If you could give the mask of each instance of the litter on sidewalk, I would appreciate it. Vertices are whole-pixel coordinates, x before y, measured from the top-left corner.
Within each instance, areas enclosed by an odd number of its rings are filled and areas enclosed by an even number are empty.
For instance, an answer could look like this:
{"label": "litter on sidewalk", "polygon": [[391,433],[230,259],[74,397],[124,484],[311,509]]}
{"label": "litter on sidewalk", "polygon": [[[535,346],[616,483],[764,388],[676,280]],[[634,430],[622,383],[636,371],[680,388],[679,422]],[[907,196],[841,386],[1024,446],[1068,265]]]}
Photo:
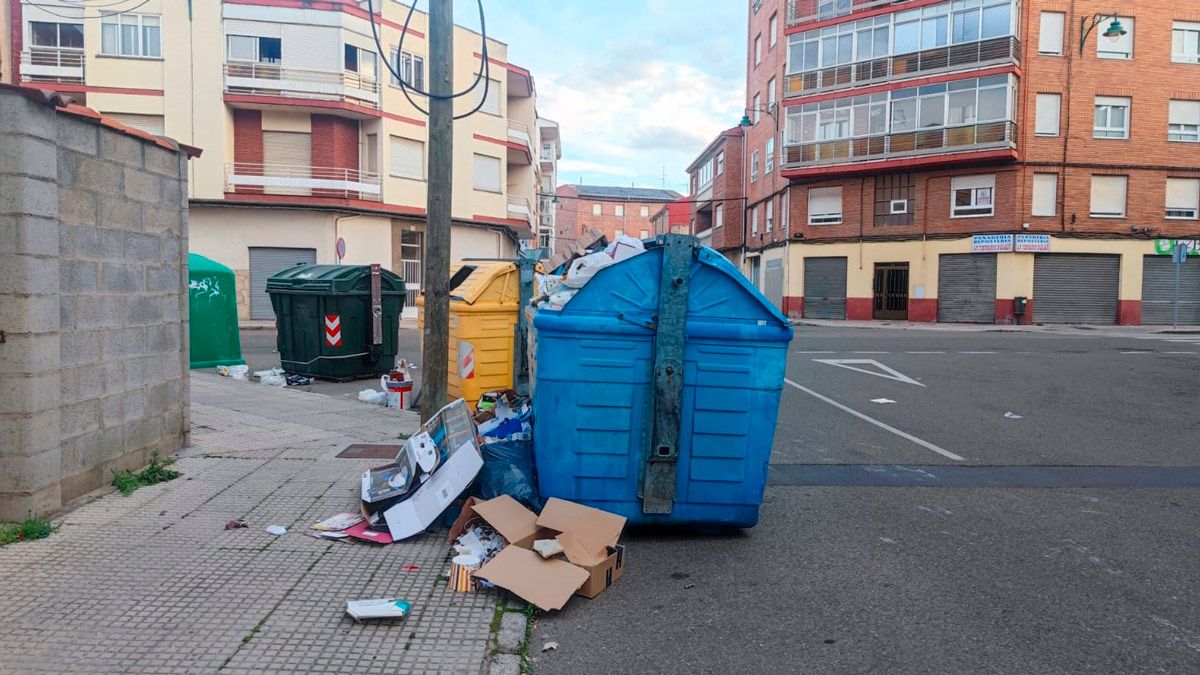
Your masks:
{"label": "litter on sidewalk", "polygon": [[411,603],[405,600],[397,598],[377,598],[379,599],[346,600],[345,612],[358,622],[375,619],[385,619],[406,618],[411,611]]}

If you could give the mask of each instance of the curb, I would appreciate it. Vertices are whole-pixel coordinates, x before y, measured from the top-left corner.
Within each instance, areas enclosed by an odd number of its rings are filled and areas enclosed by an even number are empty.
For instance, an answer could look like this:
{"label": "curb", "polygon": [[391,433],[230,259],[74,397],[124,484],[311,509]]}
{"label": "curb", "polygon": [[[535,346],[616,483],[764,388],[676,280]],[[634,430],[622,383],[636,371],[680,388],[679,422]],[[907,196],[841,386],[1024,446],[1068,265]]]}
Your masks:
{"label": "curb", "polygon": [[498,623],[493,623],[494,629],[491,634],[489,656],[482,671],[486,675],[520,675],[526,671],[528,639],[532,625],[525,607],[508,607],[502,599],[497,602],[496,610],[500,619]]}

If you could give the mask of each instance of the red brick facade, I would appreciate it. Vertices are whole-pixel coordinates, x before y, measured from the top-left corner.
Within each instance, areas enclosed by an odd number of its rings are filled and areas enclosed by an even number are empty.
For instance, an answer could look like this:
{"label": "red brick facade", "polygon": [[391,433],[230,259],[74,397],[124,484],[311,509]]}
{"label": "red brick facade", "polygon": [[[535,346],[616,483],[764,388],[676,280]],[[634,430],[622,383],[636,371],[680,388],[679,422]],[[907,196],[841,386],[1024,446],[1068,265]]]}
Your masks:
{"label": "red brick facade", "polygon": [[665,195],[662,199],[617,198],[590,194],[587,186],[563,185],[556,189],[558,200],[555,219],[557,231],[556,254],[564,255],[582,249],[603,235],[611,241],[618,233],[640,238],[649,237],[654,231],[653,216],[665,205],[680,197],[677,193],[658,190],[646,191]]}
{"label": "red brick facade", "polygon": [[[738,126],[721,133],[689,168],[691,190],[692,216],[697,234],[711,229],[711,247],[724,252],[739,248],[744,244],[745,186],[743,182],[745,161],[743,154],[744,144],[744,130]],[[700,190],[705,186],[699,185],[700,166],[711,166],[712,179],[711,188]],[[720,227],[716,221],[718,208],[720,212]]]}
{"label": "red brick facade", "polygon": [[[338,171],[330,172],[329,169],[348,169],[356,172],[359,168],[359,124],[356,120],[335,116],[313,114],[311,119],[312,166],[314,173],[343,179]],[[352,194],[344,191],[323,189],[313,189],[313,196],[347,198]]]}
{"label": "red brick facade", "polygon": [[[787,189],[789,181],[781,176],[780,165],[783,154],[781,138],[786,119],[783,103],[783,87],[788,55],[787,37],[784,33],[788,13],[786,3],[779,0],[764,2],[756,13],[751,1],[748,34],[746,112],[753,124],[744,131],[746,188],[744,194],[746,198],[745,245],[747,249],[756,250],[785,242],[789,236],[782,219],[783,194]],[[769,143],[773,143],[772,171],[767,172]],[[773,215],[771,231],[766,230],[768,202]],[[757,233],[753,231],[754,215],[757,211],[759,224]],[[772,46],[772,23],[775,27],[774,42]]]}
{"label": "red brick facade", "polygon": [[[261,110],[234,109],[233,114],[234,148],[234,163],[243,165],[236,169],[245,175],[261,175],[261,166],[264,160],[262,117]],[[234,192],[248,194],[262,194],[262,188],[255,186],[237,186]]]}

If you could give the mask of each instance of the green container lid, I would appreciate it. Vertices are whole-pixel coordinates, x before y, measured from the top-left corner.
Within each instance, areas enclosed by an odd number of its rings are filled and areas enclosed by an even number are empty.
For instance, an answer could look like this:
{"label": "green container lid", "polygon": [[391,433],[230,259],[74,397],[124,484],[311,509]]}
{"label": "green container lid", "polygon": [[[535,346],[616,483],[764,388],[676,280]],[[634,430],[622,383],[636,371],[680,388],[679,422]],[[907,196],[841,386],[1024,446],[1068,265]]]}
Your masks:
{"label": "green container lid", "polygon": [[[371,266],[338,265],[314,265],[302,264],[279,272],[267,280],[266,289],[269,293],[286,293],[334,295],[347,294],[358,295],[370,292],[370,284]],[[385,295],[405,294],[405,282],[401,277],[386,269],[381,269],[381,291]]]}

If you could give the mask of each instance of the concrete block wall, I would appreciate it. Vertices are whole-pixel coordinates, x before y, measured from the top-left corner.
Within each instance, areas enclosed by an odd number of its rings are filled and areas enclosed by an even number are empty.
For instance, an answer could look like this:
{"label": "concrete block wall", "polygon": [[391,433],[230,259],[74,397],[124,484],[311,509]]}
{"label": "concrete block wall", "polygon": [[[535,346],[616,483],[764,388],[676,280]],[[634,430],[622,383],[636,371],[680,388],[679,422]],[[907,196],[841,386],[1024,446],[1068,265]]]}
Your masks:
{"label": "concrete block wall", "polygon": [[5,337],[0,353],[0,520],[14,520],[51,511],[110,482],[113,469],[143,466],[152,451],[172,454],[185,443],[190,423],[188,416],[186,156],[77,116],[57,113],[52,106],[32,101],[11,90],[0,90],[0,226],[0,328]]}

